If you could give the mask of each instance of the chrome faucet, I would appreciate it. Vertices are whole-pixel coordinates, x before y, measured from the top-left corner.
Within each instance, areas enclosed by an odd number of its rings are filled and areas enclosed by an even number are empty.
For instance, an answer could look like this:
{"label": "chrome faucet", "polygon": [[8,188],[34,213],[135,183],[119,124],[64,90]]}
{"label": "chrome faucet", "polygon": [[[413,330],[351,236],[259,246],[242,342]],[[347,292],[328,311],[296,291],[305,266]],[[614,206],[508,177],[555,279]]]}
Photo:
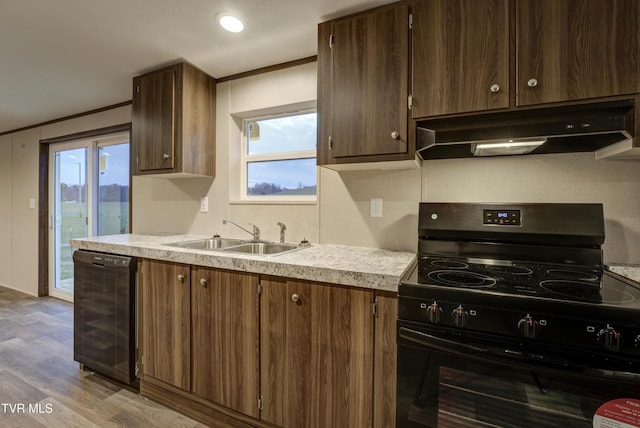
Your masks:
{"label": "chrome faucet", "polygon": [[250,224],[253,228],[253,232],[250,231],[230,220],[227,220],[223,219],[223,224],[225,224],[229,223],[252,235],[254,241],[260,241],[260,231],[258,227],[256,225]]}
{"label": "chrome faucet", "polygon": [[280,244],[284,244],[285,242],[285,233],[286,227],[284,223],[280,222],[277,223],[277,224],[280,228]]}

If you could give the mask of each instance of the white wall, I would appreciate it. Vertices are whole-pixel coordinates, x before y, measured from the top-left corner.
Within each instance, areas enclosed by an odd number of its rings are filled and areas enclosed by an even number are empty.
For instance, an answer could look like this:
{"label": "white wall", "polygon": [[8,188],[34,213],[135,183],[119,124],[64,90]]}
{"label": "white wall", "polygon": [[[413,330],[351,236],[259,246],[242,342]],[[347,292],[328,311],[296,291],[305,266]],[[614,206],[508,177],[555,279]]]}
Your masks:
{"label": "white wall", "polygon": [[[318,204],[297,205],[275,204],[252,204],[235,202],[230,190],[232,174],[237,174],[240,139],[240,116],[270,111],[283,105],[306,103],[315,103],[316,94],[315,81],[316,67],[314,63],[218,84],[216,106],[216,178],[182,178],[172,179],[141,177],[133,177],[133,231],[137,233],[176,233],[219,234],[225,236],[248,237],[245,233],[232,226],[222,224],[222,219],[230,219],[247,227],[248,223],[254,223],[261,229],[263,239],[278,240],[280,228],[275,224],[280,221],[287,225],[287,241],[298,241],[305,237],[313,242],[318,242]],[[200,214],[200,199],[203,195],[209,197],[209,212]]]}
{"label": "white wall", "polygon": [[605,263],[621,263],[640,264],[640,167],[636,161],[596,161],[592,152],[579,154],[544,155],[424,161],[422,166],[423,180],[423,200],[433,202],[591,202],[604,204],[606,242],[604,246]]}
{"label": "white wall", "polygon": [[[216,178],[173,179],[133,177],[133,231],[137,233],[177,233],[220,234],[226,236],[245,236],[243,232],[221,223],[224,218],[259,225],[266,239],[278,240],[278,220],[287,224],[287,241],[297,241],[306,238],[312,242],[376,247],[415,251],[419,201],[524,202],[603,202],[605,207],[606,225],[605,261],[611,263],[640,263],[640,169],[635,162],[594,160],[593,154],[542,155],[499,158],[424,161],[421,169],[404,170],[336,171],[318,168],[319,203],[302,205],[266,204],[257,205],[235,202],[230,190],[230,175],[236,173],[237,146],[240,142],[239,117],[247,114],[270,110],[284,104],[314,103],[316,94],[316,64],[313,63],[218,84],[216,123]],[[131,109],[127,106],[0,137],[5,156],[0,158],[0,198],[8,202],[0,207],[0,284],[35,295],[37,291],[38,265],[38,210],[27,207],[29,198],[38,198],[38,156],[40,140],[130,122]],[[383,198],[383,218],[369,218],[369,202],[371,198]],[[209,213],[198,213],[201,196],[209,196]]]}
{"label": "white wall", "polygon": [[[238,169],[241,118],[276,111],[283,105],[314,106],[316,97],[316,62],[295,67],[222,83],[217,85],[216,145],[216,176],[214,180],[200,179],[164,179],[135,177],[133,188],[134,201],[133,226],[135,232],[154,233],[176,232],[206,234],[218,233],[224,236],[247,236],[233,226],[222,226],[222,219],[231,219],[245,225],[253,222],[261,228],[263,238],[275,240],[280,236],[276,223],[280,221],[287,225],[287,241],[298,241],[305,238],[312,242],[343,244],[402,249],[415,249],[415,231],[417,227],[417,203],[420,197],[420,170],[397,172],[380,171],[351,173],[338,173],[320,167],[318,174],[319,204],[253,204],[237,202],[231,177]],[[384,202],[383,218],[369,219],[369,201],[370,197],[382,197]],[[199,213],[199,201],[202,196],[209,196],[209,213]]]}
{"label": "white wall", "polygon": [[38,287],[38,247],[38,206],[29,208],[29,199],[33,198],[38,202],[39,188],[39,144],[41,139],[57,137],[130,122],[131,113],[129,105],[115,109],[41,127],[31,129],[0,137],[0,144],[3,148],[3,155],[0,161],[0,196],[3,202],[0,208],[0,232],[3,238],[0,242],[0,284],[33,295],[37,295]]}
{"label": "white wall", "polygon": [[11,273],[12,253],[11,249],[12,243],[12,230],[13,208],[12,198],[13,190],[13,170],[12,166],[13,160],[13,147],[11,135],[0,136],[0,146],[3,154],[0,158],[0,202],[0,238],[0,278],[0,284],[5,285],[11,284]]}

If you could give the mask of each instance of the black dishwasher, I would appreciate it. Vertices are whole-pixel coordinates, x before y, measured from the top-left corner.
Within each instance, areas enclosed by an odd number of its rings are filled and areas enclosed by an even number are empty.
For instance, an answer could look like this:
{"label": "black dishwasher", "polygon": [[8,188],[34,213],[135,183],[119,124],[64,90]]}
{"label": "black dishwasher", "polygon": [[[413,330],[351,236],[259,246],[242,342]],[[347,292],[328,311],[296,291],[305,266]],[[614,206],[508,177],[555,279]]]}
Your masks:
{"label": "black dishwasher", "polygon": [[78,250],[73,254],[74,266],[74,359],[86,368],[129,385],[135,381],[136,348],[136,273],[137,261],[135,257],[124,256]]}

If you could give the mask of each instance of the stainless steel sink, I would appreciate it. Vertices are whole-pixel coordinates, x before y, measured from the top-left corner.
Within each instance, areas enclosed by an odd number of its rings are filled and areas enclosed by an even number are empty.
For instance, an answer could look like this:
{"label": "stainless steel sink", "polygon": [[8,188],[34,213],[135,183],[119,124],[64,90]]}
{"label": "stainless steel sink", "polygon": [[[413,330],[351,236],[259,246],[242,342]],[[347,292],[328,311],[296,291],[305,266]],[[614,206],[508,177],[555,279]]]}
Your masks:
{"label": "stainless steel sink", "polygon": [[225,238],[217,237],[202,239],[189,241],[185,241],[168,244],[166,245],[183,248],[202,250],[221,250],[225,248],[233,246],[237,246],[245,243],[247,241],[240,239]]}
{"label": "stainless steel sink", "polygon": [[287,244],[271,243],[260,242],[256,243],[248,243],[241,245],[234,246],[226,248],[222,251],[250,254],[269,255],[281,254],[303,248],[299,245],[293,244]]}
{"label": "stainless steel sink", "polygon": [[181,248],[198,250],[213,251],[219,251],[261,255],[277,255],[305,248],[310,245],[306,244],[283,244],[271,242],[251,242],[240,239],[214,237],[210,238],[188,241],[184,241],[166,244],[165,245]]}

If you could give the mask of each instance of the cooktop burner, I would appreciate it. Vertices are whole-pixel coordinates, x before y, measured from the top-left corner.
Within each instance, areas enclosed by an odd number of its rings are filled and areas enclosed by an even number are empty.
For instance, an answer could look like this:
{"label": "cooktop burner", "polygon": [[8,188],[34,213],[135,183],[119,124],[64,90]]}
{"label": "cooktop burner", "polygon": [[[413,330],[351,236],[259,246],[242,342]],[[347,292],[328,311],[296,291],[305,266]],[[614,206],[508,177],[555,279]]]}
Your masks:
{"label": "cooktop burner", "polygon": [[425,256],[420,258],[415,281],[418,285],[465,289],[482,289],[496,294],[530,296],[575,302],[618,305],[634,302],[639,291],[634,288],[628,289],[628,285],[592,267],[559,265],[546,263],[534,263],[448,257]]}
{"label": "cooktop burner", "polygon": [[428,273],[428,277],[436,282],[452,286],[476,288],[482,288],[491,287],[496,284],[496,280],[493,278],[483,274],[471,271],[455,270],[436,270]]}

